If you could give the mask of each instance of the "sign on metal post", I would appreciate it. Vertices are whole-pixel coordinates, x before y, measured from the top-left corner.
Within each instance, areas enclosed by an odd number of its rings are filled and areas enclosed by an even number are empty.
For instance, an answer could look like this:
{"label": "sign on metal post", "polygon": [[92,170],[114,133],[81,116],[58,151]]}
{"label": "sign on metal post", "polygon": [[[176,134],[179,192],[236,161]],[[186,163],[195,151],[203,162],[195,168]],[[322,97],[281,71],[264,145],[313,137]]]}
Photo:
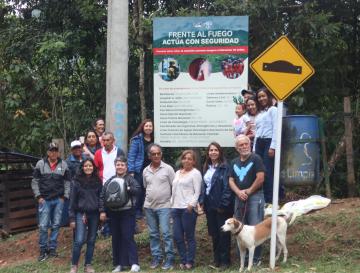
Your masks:
{"label": "sign on metal post", "polygon": [[282,36],[277,40],[255,59],[251,64],[251,68],[254,72],[274,96],[278,100],[283,101],[305,82],[308,79],[313,75],[315,71],[312,67],[290,41],[286,36]]}
{"label": "sign on metal post", "polygon": [[276,127],[276,145],[273,194],[272,215],[271,245],[270,254],[270,268],[275,269],[276,239],[276,231],[278,199],[279,186],[280,170],[281,140],[282,124],[283,101],[316,72],[313,68],[290,41],[286,36],[282,36],[277,40],[255,59],[250,65],[253,71],[274,96],[278,101],[278,111]]}

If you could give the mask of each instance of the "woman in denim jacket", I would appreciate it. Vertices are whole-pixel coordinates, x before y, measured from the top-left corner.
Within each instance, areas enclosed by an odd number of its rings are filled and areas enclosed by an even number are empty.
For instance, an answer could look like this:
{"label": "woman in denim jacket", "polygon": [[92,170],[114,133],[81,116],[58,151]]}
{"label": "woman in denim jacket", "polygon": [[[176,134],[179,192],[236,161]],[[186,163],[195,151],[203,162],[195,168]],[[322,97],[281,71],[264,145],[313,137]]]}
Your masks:
{"label": "woman in denim jacket", "polygon": [[153,141],[153,123],[151,119],[145,119],[138,127],[133,134],[130,140],[129,150],[128,155],[128,173],[134,177],[137,180],[141,187],[141,190],[137,198],[136,203],[136,218],[138,219],[143,218],[143,212],[142,212],[145,196],[145,190],[143,186],[143,182],[142,173],[145,167],[151,163],[148,157],[147,152],[147,148]]}

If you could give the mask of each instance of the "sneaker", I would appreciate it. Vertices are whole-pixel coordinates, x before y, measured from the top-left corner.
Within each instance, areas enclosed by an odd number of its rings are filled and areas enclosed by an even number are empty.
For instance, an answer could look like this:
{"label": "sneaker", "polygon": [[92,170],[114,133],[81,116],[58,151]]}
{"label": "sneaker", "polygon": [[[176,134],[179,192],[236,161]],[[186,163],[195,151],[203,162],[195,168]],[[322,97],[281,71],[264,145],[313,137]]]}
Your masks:
{"label": "sneaker", "polygon": [[114,273],[121,272],[122,268],[119,264],[118,266],[115,267],[113,271],[112,269],[112,273]]}
{"label": "sneaker", "polygon": [[69,273],[77,273],[78,267],[77,265],[73,265],[72,264],[71,269]]}
{"label": "sneaker", "polygon": [[173,261],[169,259],[166,259],[166,260],[162,266],[162,269],[165,270],[172,270],[173,268]]}
{"label": "sneaker", "polygon": [[47,251],[45,250],[40,250],[40,254],[38,258],[39,263],[40,262],[45,261],[48,257]]}
{"label": "sneaker", "polygon": [[210,264],[209,266],[210,268],[215,270],[220,269],[220,264],[218,263],[213,263],[215,264]]}
{"label": "sneaker", "polygon": [[133,264],[131,267],[130,273],[131,272],[140,272],[140,266],[136,264]]}
{"label": "sneaker", "polygon": [[84,269],[84,273],[95,273],[95,271],[93,267],[89,264],[87,265],[85,265]]}
{"label": "sneaker", "polygon": [[255,267],[259,267],[261,264],[261,260],[260,259],[256,261],[254,261],[253,266]]}
{"label": "sneaker", "polygon": [[50,258],[54,258],[58,257],[58,255],[56,251],[56,249],[49,249],[49,254],[48,254]]}
{"label": "sneaker", "polygon": [[160,263],[160,260],[156,258],[153,258],[151,262],[150,267],[151,269],[155,269],[155,268],[159,267]]}

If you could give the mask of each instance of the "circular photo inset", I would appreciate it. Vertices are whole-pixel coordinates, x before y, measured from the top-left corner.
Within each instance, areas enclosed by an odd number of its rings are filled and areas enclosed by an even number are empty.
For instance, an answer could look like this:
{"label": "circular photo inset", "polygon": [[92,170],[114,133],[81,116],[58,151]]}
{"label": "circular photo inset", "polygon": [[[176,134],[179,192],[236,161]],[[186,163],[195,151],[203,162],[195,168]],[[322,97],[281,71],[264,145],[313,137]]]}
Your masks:
{"label": "circular photo inset", "polygon": [[243,72],[244,70],[244,60],[241,58],[226,58],[228,59],[224,59],[221,63],[221,69],[224,76],[229,79],[235,79],[239,77]]}
{"label": "circular photo inset", "polygon": [[207,79],[210,75],[212,70],[212,66],[210,62],[207,60],[203,58],[197,58],[192,61],[189,66],[189,73],[191,77],[195,80],[199,81],[203,81]]}
{"label": "circular photo inset", "polygon": [[167,81],[172,81],[176,79],[179,76],[180,72],[180,65],[179,65],[177,60],[173,58],[165,58],[167,59],[163,59],[159,64],[159,69],[158,67],[160,77],[164,80]]}

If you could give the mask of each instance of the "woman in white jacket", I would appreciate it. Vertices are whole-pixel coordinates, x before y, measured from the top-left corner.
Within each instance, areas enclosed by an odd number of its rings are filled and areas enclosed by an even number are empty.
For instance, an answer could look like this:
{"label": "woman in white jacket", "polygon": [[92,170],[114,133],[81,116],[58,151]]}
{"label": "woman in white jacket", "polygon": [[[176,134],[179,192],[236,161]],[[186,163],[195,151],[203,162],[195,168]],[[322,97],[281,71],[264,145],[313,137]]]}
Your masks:
{"label": "woman in white jacket", "polygon": [[197,206],[200,193],[201,192],[202,178],[200,171],[195,168],[196,161],[195,152],[192,150],[184,150],[181,156],[181,162],[182,168],[176,172],[172,187],[171,208],[172,208],[171,212],[173,220],[173,235],[181,261],[180,269],[192,269],[194,265],[196,245],[195,236],[195,230],[197,215],[195,209]]}
{"label": "woman in white jacket", "polygon": [[[272,203],[273,191],[274,163],[276,140],[276,129],[277,111],[277,107],[273,105],[273,97],[267,88],[263,87],[257,91],[256,96],[258,107],[259,113],[255,119],[256,131],[254,149],[255,153],[261,156],[266,169],[265,176],[265,180],[263,186],[265,201],[265,203]],[[284,189],[280,185],[279,194],[280,199],[284,197]]]}

